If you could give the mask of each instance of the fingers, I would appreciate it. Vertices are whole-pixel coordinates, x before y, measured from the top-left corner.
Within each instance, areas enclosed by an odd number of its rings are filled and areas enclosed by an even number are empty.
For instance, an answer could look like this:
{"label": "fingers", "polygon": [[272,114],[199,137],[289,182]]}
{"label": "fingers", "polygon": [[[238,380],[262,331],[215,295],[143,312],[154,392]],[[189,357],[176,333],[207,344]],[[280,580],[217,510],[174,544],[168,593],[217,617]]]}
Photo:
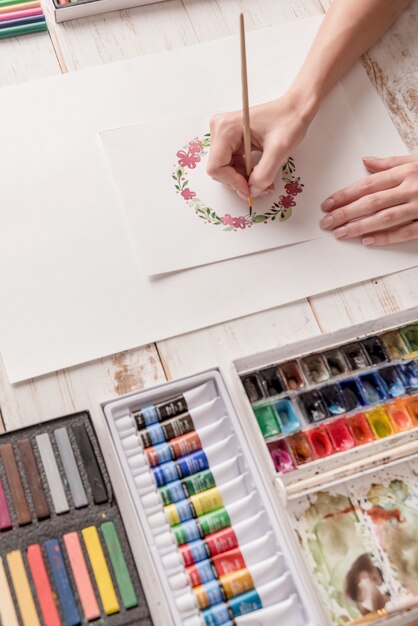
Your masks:
{"label": "fingers", "polygon": [[331,211],[322,218],[320,222],[320,227],[324,230],[334,230],[352,221],[380,212],[382,213],[380,219],[390,221],[392,215],[386,210],[384,213],[382,209],[387,209],[405,203],[408,199],[406,190],[401,185],[393,189],[377,192],[363,197],[351,203]]}
{"label": "fingers", "polygon": [[363,245],[370,247],[382,247],[413,240],[418,238],[418,221],[416,221],[385,232],[372,232],[365,236],[362,240]]}
{"label": "fingers", "polygon": [[369,233],[384,230],[391,229],[397,226],[406,224],[416,217],[416,211],[408,203],[403,205],[395,206],[378,212],[370,216],[347,223],[337,228],[332,232],[337,239],[350,239],[360,237]]}
{"label": "fingers", "polygon": [[275,179],[282,165],[284,159],[281,148],[277,143],[271,141],[265,143],[262,156],[259,162],[255,167],[250,177],[249,182],[251,192],[253,197],[257,197],[264,194],[267,190],[272,188]]}
{"label": "fingers", "polygon": [[207,172],[212,178],[233,188],[240,195],[248,198],[249,192],[248,183],[244,175],[240,173],[241,167],[238,161],[238,169],[234,168],[233,150],[237,140],[225,133],[221,133],[213,138],[208,160],[207,168]]}
{"label": "fingers", "polygon": [[359,180],[349,186],[337,191],[322,203],[321,208],[324,212],[330,212],[340,207],[345,206],[365,196],[396,187],[401,184],[404,179],[404,175],[401,168],[394,168],[389,170],[376,173]]}
{"label": "fingers", "polygon": [[394,156],[386,158],[369,157],[365,157],[363,161],[367,169],[371,172],[378,172],[386,170],[401,165],[412,162],[417,160],[417,155],[405,155],[401,156]]}

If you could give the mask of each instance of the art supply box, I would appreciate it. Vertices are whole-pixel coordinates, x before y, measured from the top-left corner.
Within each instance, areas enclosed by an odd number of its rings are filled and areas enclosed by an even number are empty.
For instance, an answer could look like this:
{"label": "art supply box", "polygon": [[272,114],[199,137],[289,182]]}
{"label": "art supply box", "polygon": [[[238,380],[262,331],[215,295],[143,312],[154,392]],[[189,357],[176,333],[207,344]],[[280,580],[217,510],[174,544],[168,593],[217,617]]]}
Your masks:
{"label": "art supply box", "polygon": [[162,1],[164,0],[81,0],[69,2],[68,4],[59,4],[57,0],[51,0],[54,4],[55,12],[55,19],[57,23],[79,18],[88,17],[99,14],[142,6]]}
{"label": "art supply box", "polygon": [[[406,582],[391,560],[393,554],[379,543],[381,527],[375,532],[372,521],[385,520],[393,514],[404,539],[409,532],[418,533],[418,470],[414,464],[418,454],[418,308],[410,311],[236,361],[228,372],[211,370],[103,404],[111,445],[106,458],[123,479],[117,496],[128,512],[125,521],[129,537],[142,536],[148,547],[156,588],[147,591],[151,609],[156,602],[167,626],[277,626],[341,626],[377,609],[394,609],[399,603],[416,595],[417,571]],[[381,623],[392,626],[409,625],[418,615],[418,608],[389,615]],[[398,491],[405,495],[400,510],[395,514],[389,504]],[[351,547],[344,544],[344,532],[361,533]],[[333,534],[343,542],[325,554],[326,543]],[[325,493],[327,508],[324,514],[319,505]],[[357,501],[356,483],[365,492]],[[325,569],[340,554],[333,570]],[[380,480],[384,494],[374,492]],[[369,519],[367,505],[377,514]],[[349,504],[342,509],[343,496]],[[334,500],[341,507],[334,512]]]}

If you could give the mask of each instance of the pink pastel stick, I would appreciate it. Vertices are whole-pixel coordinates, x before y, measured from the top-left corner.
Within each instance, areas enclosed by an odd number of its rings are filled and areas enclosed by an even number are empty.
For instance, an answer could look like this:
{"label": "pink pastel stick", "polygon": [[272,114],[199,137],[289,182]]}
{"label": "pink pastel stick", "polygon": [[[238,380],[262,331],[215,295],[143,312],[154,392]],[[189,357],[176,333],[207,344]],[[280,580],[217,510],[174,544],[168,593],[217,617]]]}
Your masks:
{"label": "pink pastel stick", "polygon": [[29,17],[43,14],[41,6],[36,8],[22,10],[18,10],[0,14],[0,22],[27,17]]}

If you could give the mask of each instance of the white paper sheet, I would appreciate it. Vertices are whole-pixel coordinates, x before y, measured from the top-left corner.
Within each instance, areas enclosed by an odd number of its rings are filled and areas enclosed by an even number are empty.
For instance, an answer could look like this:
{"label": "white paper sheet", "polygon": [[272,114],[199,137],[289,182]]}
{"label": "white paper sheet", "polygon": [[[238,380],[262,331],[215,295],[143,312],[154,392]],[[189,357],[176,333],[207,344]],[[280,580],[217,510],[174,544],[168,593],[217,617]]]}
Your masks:
{"label": "white paper sheet", "polygon": [[[326,238],[185,271],[156,280],[149,280],[138,266],[113,189],[99,137],[100,130],[143,123],[177,114],[196,115],[201,112],[201,95],[204,88],[207,109],[239,107],[240,82],[231,59],[238,49],[237,37],[161,55],[136,59],[2,90],[2,117],[8,121],[0,126],[0,169],[3,178],[0,187],[0,294],[0,348],[10,380],[15,382],[158,340],[266,309],[309,295],[417,265],[417,242],[387,250],[368,250],[355,243],[342,243]],[[404,146],[362,69],[358,65],[342,82],[370,152],[385,155],[404,152]],[[286,24],[248,35],[255,52],[251,61],[258,64],[264,59],[278,58],[280,41],[286,40],[287,53],[302,61],[321,20],[317,19]],[[260,98],[269,97],[260,73],[252,71]],[[178,68],[187,65],[180,90],[178,84]],[[269,82],[273,73],[270,62],[264,65]],[[30,101],[31,117],[26,113]],[[222,62],[223,72],[216,71]]]}
{"label": "white paper sheet", "polygon": [[366,174],[361,158],[368,150],[340,85],[337,85],[326,99],[302,144],[285,164],[276,179],[274,195],[256,198],[251,217],[245,202],[227,187],[211,179],[205,172],[210,146],[208,131],[209,112],[201,116],[181,117],[109,131],[102,134],[103,144],[136,247],[141,266],[148,275],[156,275],[327,236],[318,226],[321,215],[320,204],[327,195]]}

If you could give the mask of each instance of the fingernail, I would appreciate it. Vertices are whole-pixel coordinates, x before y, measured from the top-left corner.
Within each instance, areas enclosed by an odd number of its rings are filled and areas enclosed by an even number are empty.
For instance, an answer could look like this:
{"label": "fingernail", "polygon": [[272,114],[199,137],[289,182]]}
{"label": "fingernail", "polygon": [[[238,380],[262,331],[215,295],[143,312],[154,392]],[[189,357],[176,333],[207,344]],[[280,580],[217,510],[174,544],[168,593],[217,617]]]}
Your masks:
{"label": "fingernail", "polygon": [[367,156],[363,157],[363,160],[381,160],[377,157],[370,156]]}
{"label": "fingernail", "polygon": [[237,195],[242,199],[245,201],[249,200],[248,199],[248,195],[245,194],[240,191],[236,191]]}
{"label": "fingernail", "polygon": [[346,237],[348,233],[348,228],[345,226],[344,226],[336,229],[333,234],[337,239],[341,239]]}
{"label": "fingernail", "polygon": [[261,195],[265,190],[256,186],[251,185],[250,188],[251,195],[255,197]]}
{"label": "fingernail", "polygon": [[320,220],[320,228],[325,230],[331,228],[333,224],[334,220],[334,219],[332,215],[328,215]]}
{"label": "fingernail", "polygon": [[362,244],[366,246],[370,246],[374,245],[376,240],[375,239],[374,237],[366,237],[362,239]]}
{"label": "fingernail", "polygon": [[321,206],[322,210],[326,211],[331,209],[334,207],[335,203],[335,201],[333,197],[326,199],[322,204]]}

